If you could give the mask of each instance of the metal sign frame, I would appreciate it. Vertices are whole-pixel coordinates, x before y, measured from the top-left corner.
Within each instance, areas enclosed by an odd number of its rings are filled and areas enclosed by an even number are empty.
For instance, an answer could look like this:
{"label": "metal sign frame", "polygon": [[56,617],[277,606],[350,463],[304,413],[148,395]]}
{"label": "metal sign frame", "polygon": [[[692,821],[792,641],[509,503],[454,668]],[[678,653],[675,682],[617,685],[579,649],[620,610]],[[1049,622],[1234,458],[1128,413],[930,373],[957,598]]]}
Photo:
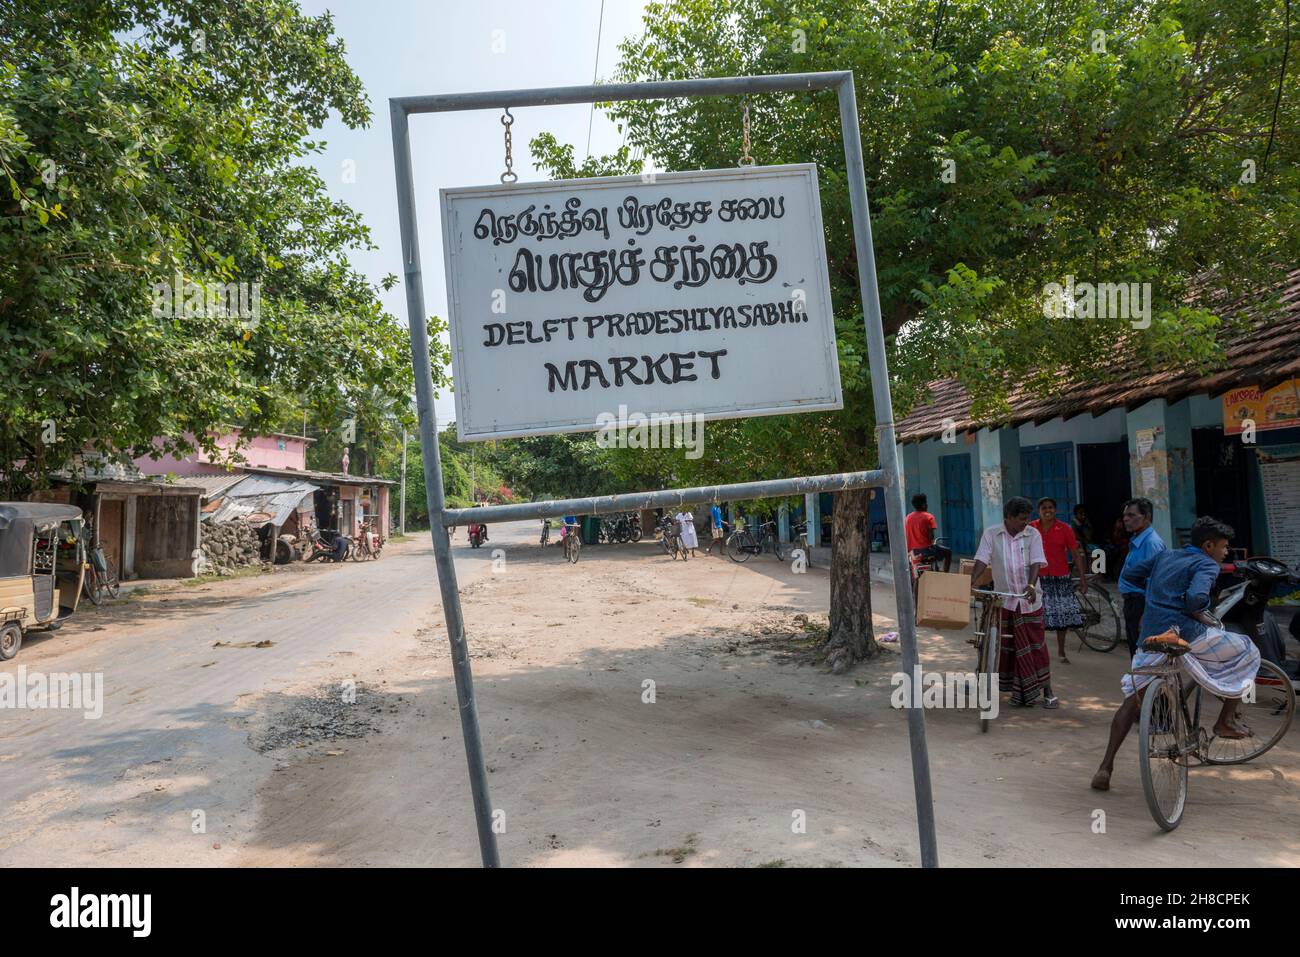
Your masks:
{"label": "metal sign frame", "polygon": [[[447,528],[474,520],[506,521],[631,510],[874,487],[884,488],[903,669],[910,675],[918,662],[910,564],[905,547],[903,493],[899,467],[853,75],[848,71],[563,87],[393,98],[389,101],[409,328],[432,542],[451,654],[482,861],[487,868],[500,866],[462,611]],[[445,508],[422,282],[408,122],[413,114],[620,101],[812,91],[836,90],[839,106],[879,446],[881,469],[830,475],[468,509]],[[919,841],[923,867],[938,866],[933,804],[923,709],[909,706],[907,713]]]}

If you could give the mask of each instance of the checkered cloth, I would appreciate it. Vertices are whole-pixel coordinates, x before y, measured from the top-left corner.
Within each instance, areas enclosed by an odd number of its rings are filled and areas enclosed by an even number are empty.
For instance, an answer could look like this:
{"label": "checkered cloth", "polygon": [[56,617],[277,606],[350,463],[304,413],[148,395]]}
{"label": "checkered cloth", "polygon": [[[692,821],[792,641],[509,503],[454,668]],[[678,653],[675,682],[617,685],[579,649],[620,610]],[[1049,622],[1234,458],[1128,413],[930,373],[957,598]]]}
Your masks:
{"label": "checkered cloth", "polygon": [[[1204,634],[1190,641],[1190,651],[1176,659],[1185,674],[1219,697],[1226,698],[1240,698],[1252,684],[1258,671],[1261,656],[1259,650],[1247,636],[1209,627]],[[1132,660],[1132,667],[1137,668],[1159,664],[1165,658],[1162,652],[1139,650]],[[1126,697],[1145,686],[1152,678],[1147,675],[1137,676],[1136,687],[1133,675],[1125,674],[1120,682]]]}

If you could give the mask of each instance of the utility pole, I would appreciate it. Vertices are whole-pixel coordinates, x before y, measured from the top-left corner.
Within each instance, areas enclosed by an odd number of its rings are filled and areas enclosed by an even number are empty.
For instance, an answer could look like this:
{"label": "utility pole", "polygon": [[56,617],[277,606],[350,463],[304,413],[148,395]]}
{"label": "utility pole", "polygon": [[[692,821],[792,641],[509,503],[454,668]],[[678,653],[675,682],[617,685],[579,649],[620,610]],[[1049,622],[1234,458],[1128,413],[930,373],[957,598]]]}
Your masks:
{"label": "utility pole", "polygon": [[407,444],[407,430],[403,424],[402,433],[402,449],[399,506],[399,534],[405,537],[406,495]]}

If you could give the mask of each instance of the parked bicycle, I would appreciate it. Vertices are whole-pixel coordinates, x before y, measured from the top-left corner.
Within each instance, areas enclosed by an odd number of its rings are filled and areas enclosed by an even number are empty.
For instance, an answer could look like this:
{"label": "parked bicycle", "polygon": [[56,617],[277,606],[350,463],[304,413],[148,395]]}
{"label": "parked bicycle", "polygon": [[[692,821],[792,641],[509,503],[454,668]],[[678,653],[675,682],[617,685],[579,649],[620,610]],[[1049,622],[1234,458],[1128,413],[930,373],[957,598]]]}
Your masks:
{"label": "parked bicycle", "polygon": [[107,598],[116,599],[120,593],[120,582],[115,562],[105,554],[102,544],[96,543],[88,549],[87,555],[89,567],[82,580],[83,593],[97,607]]}
{"label": "parked bicycle", "polygon": [[542,530],[539,544],[543,547],[547,546],[549,542],[551,527],[549,519],[542,519]]}
{"label": "parked bicycle", "polygon": [[734,562],[743,563],[752,556],[770,550],[778,560],[784,560],[775,521],[769,521],[762,524],[757,536],[744,526],[738,527],[727,540],[727,554]]}
{"label": "parked bicycle", "polygon": [[661,532],[663,549],[675,560],[680,556],[684,561],[689,559],[689,550],[683,545],[678,524],[671,516],[665,515],[658,522],[656,527]]}

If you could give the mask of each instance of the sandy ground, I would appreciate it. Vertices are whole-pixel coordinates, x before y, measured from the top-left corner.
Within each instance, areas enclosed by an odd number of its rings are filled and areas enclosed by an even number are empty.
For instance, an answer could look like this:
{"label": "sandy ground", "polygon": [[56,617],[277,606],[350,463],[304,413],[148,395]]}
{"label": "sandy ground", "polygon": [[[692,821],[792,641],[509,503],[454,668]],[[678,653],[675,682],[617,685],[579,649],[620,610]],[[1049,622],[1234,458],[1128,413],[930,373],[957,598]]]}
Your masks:
{"label": "sandy ground", "polygon": [[[463,591],[493,805],[504,826],[499,845],[505,864],[535,866],[907,866],[919,863],[905,716],[888,704],[899,656],[896,649],[842,677],[790,662],[784,651],[802,635],[794,615],[825,612],[829,587],[824,569],[799,574],[767,555],[740,566],[716,557],[675,563],[651,545],[587,548],[576,567],[532,545],[507,548],[495,571]],[[989,734],[981,735],[972,712],[930,711],[927,722],[942,864],[999,866],[1292,865],[1299,861],[1300,763],[1294,733],[1253,767],[1194,770],[1185,825],[1170,835],[1155,828],[1144,803],[1132,741],[1120,757],[1112,792],[1100,795],[1086,786],[1101,753],[1124,662],[1120,655],[1075,650],[1070,665],[1056,665],[1061,711],[1004,709]],[[335,754],[298,760],[261,792],[258,830],[239,864],[476,864],[478,856],[445,633],[440,621],[398,647],[391,665],[357,671],[377,693],[384,730]],[[967,670],[972,654],[961,633],[928,633],[920,649],[927,669]],[[891,590],[878,586],[874,594],[881,631],[893,628]],[[654,682],[654,702],[646,702],[646,680]]]}
{"label": "sandy ground", "polygon": [[[503,863],[515,866],[915,866],[919,860],[905,714],[889,706],[897,646],[841,677],[790,658],[808,643],[799,615],[823,622],[829,587],[824,567],[800,574],[766,554],[740,566],[717,556],[674,563],[655,544],[587,547],[576,567],[538,546],[531,522],[496,528],[486,550],[454,542]],[[394,548],[378,563],[231,581],[148,596],[92,615],[31,646],[4,667],[104,669],[111,691],[102,722],[54,712],[0,713],[1,863],[184,865],[476,865],[479,858],[449,654],[428,545],[418,540]],[[941,863],[951,866],[1295,865],[1300,859],[1297,731],[1252,766],[1193,769],[1186,822],[1170,835],[1157,830],[1146,809],[1130,739],[1106,795],[1086,786],[1102,751],[1125,660],[1084,650],[1070,642],[1071,665],[1053,665],[1060,711],[1004,709],[985,735],[971,711],[926,712]],[[974,656],[962,633],[922,632],[921,653],[926,669],[967,671]],[[891,590],[873,589],[880,632],[893,629]],[[194,808],[207,813],[207,832],[191,833]]]}

